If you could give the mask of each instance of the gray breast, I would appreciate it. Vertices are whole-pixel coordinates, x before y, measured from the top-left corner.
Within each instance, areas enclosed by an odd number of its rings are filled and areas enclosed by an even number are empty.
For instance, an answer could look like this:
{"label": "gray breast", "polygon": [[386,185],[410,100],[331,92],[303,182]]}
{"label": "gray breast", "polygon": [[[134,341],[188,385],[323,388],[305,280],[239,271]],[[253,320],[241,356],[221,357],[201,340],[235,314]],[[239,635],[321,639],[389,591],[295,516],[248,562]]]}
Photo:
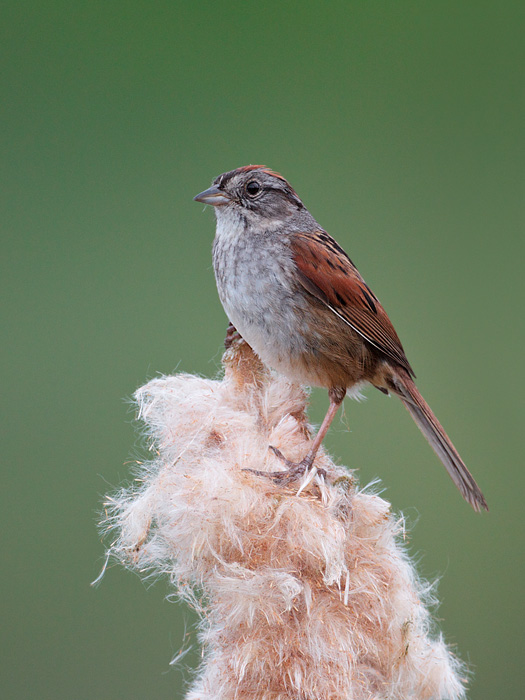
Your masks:
{"label": "gray breast", "polygon": [[307,322],[308,312],[305,300],[294,281],[293,262],[286,238],[273,232],[256,234],[238,224],[234,226],[221,226],[219,221],[213,251],[213,262],[220,299],[230,320],[265,363],[290,377],[303,381],[303,377],[296,376],[296,359],[305,351],[305,345],[314,348],[318,342]]}

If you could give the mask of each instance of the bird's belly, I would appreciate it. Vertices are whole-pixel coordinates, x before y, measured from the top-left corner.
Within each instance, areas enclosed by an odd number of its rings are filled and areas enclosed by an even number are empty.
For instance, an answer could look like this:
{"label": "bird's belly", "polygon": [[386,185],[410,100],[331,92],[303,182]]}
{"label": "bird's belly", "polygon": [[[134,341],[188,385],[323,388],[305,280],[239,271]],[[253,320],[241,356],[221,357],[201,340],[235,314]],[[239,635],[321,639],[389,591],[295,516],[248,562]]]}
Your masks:
{"label": "bird's belly", "polygon": [[366,358],[362,357],[364,345],[354,331],[293,281],[294,277],[293,263],[285,250],[240,248],[233,246],[221,245],[214,248],[214,266],[219,296],[230,321],[265,364],[293,381],[303,384],[326,387],[337,386],[350,387],[365,380]]}
{"label": "bird's belly", "polygon": [[362,358],[363,344],[350,328],[344,327],[334,314],[333,324],[322,324],[312,311],[312,302],[305,301],[304,293],[274,288],[271,293],[262,291],[256,283],[249,288],[239,288],[221,297],[226,312],[231,322],[265,364],[297,383],[325,387],[340,386],[351,387],[364,381],[366,360]]}
{"label": "bird's belly", "polygon": [[234,294],[222,303],[230,320],[242,336],[266,365],[274,369],[291,380],[303,384],[325,384],[317,379],[314,363],[305,362],[304,356],[309,352],[315,356],[315,348],[320,343],[304,318],[304,314],[298,313],[297,302],[290,299],[274,299],[274,303],[267,303],[266,295],[247,290],[238,297]]}

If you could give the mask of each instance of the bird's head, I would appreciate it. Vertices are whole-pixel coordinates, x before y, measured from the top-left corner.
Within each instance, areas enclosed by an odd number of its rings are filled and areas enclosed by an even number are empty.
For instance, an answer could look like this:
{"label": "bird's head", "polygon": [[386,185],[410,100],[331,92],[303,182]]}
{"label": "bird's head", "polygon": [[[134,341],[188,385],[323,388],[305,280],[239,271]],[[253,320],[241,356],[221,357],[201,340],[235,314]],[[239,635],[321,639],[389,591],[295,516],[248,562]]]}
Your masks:
{"label": "bird's head", "polygon": [[223,215],[230,215],[235,211],[250,221],[258,220],[273,221],[284,221],[305,207],[296,193],[286,180],[279,174],[261,165],[248,165],[222,174],[215,179],[211,187],[197,195],[193,200],[214,206],[218,221]]}

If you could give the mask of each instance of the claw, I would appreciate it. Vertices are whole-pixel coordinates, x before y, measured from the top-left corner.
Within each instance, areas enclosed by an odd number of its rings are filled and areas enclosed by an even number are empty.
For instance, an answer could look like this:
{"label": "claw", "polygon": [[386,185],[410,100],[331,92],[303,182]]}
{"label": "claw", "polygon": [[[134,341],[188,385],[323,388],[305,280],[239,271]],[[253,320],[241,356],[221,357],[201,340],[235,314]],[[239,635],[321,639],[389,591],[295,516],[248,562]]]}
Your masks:
{"label": "claw", "polygon": [[[308,454],[300,463],[295,463],[287,459],[278,448],[271,445],[268,448],[284,463],[287,468],[285,471],[277,472],[269,472],[251,469],[243,469],[259,476],[263,476],[270,479],[276,483],[282,485],[287,485],[303,477],[312,466],[313,458]],[[317,474],[321,476],[327,476],[324,470],[315,468],[313,476]]]}
{"label": "claw", "polygon": [[299,463],[295,463],[285,457],[281,451],[276,447],[270,444],[269,448],[274,454],[277,458],[283,462],[289,470],[293,470],[299,468],[297,467],[303,466],[303,470],[311,465],[307,463],[307,457]]}
{"label": "claw", "polygon": [[231,322],[229,322],[224,343],[225,349],[227,350],[237,341],[242,340],[242,337],[234,326]]}

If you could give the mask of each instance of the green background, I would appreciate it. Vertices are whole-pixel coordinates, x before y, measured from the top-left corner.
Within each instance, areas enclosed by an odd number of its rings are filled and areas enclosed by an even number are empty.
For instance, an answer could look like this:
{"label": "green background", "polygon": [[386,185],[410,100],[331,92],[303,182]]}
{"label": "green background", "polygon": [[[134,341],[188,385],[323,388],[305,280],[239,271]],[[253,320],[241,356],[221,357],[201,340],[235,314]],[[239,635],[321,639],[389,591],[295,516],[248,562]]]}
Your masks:
{"label": "green background", "polygon": [[[482,486],[492,511],[478,516],[464,503],[400,403],[369,390],[367,403],[346,402],[345,420],[337,420],[326,444],[341,462],[358,469],[362,484],[380,476],[385,495],[413,526],[409,544],[425,577],[441,576],[439,618],[446,637],[473,669],[471,699],[523,698],[523,681],[523,473],[523,213],[523,3],[497,2],[136,2],[3,2],[0,43],[2,59],[1,124],[2,299],[6,324],[3,344],[2,606],[2,697],[43,699],[182,698],[191,671],[168,666],[195,622],[186,608],[165,601],[166,582],[146,587],[137,576],[112,566],[98,588],[90,588],[104,558],[95,523],[102,496],[130,477],[127,462],[142,451],[127,398],[148,378],[177,370],[216,375],[226,322],[216,294],[210,252],[214,226],[212,212],[191,201],[218,173],[248,163],[263,163],[285,174],[320,223],[345,247],[390,314],[418,376],[419,385]],[[327,405],[326,394],[315,390],[311,417],[319,422]],[[195,648],[185,661],[195,667],[200,653]]]}

